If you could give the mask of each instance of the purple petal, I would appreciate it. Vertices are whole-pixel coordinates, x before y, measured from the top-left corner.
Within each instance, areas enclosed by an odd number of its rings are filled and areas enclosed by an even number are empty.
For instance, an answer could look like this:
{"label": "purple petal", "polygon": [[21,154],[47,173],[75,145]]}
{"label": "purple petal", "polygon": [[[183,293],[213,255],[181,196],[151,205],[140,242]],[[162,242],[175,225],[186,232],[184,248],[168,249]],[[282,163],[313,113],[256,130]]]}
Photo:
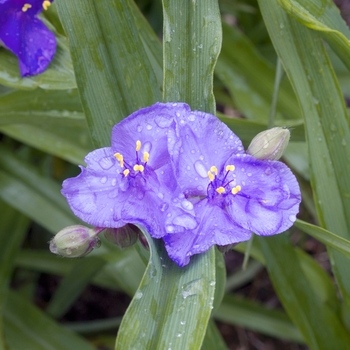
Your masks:
{"label": "purple petal", "polygon": [[[163,187],[155,175],[150,174],[146,180],[141,176],[136,177],[135,180],[126,178],[121,174],[122,170],[118,162],[113,155],[114,151],[110,148],[103,148],[91,152],[85,159],[87,167],[81,167],[82,172],[77,177],[68,179],[63,182],[62,194],[65,196],[74,214],[91,225],[99,227],[105,227],[116,228],[124,226],[127,223],[139,224],[145,226],[152,236],[158,238],[166,234],[164,221],[166,213],[155,209],[162,206],[164,200],[168,202],[172,190],[171,188]],[[162,189],[162,196],[159,195],[159,189]],[[140,182],[138,183],[131,183],[130,181]]]}
{"label": "purple petal", "polygon": [[[8,49],[14,53],[19,59],[20,72],[22,76],[29,76],[41,73],[45,70],[51,61],[56,51],[56,40],[54,35],[35,15],[42,10],[41,6],[42,2],[34,1],[17,1],[15,3],[8,1],[0,5],[0,39]],[[25,12],[21,11],[24,3],[29,3],[33,6]]]}
{"label": "purple petal", "polygon": [[238,225],[254,232],[259,235],[270,235],[283,232],[293,225],[300,206],[301,196],[299,186],[295,177],[286,165],[281,162],[275,161],[260,161],[248,155],[244,157],[235,157],[228,160],[227,164],[231,164],[235,165],[234,175],[236,180],[230,185],[233,187],[237,185],[241,186],[241,191],[235,195],[229,194],[225,197],[226,210],[232,218]]}
{"label": "purple petal", "polygon": [[227,245],[249,240],[251,236],[251,232],[236,225],[225,211],[215,205],[211,206],[206,200],[203,200],[196,205],[196,214],[200,224],[195,230],[188,230],[182,233],[168,234],[163,238],[169,257],[173,260],[180,266],[184,266],[188,264],[192,255],[204,252],[214,245]]}
{"label": "purple petal", "polygon": [[169,155],[167,145],[168,129],[171,124],[178,113],[189,110],[189,106],[183,103],[157,103],[149,107],[143,108],[135,112],[115,126],[112,131],[112,148],[123,155],[124,159],[135,158],[135,149],[136,141],[142,141],[141,154],[146,151],[150,154],[149,161],[149,165],[155,170],[169,163]]}
{"label": "purple petal", "polygon": [[169,131],[169,153],[171,154],[177,179],[180,187],[186,188],[188,195],[201,195],[205,194],[209,181],[207,174],[211,166],[216,166],[220,172],[227,158],[233,154],[239,154],[244,152],[242,144],[239,138],[223,123],[215,116],[203,112],[195,111],[187,111],[187,113],[179,114],[176,119],[176,124],[173,124]]}

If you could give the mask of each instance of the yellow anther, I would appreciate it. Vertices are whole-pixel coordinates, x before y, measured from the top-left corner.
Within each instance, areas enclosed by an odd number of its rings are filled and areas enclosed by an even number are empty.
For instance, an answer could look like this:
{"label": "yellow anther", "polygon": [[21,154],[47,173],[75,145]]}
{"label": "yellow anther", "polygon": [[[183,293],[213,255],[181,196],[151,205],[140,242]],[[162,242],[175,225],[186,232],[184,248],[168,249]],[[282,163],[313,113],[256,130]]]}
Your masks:
{"label": "yellow anther", "polygon": [[211,182],[212,181],[213,181],[215,177],[210,170],[209,172],[208,170],[208,176]]}
{"label": "yellow anther", "polygon": [[25,4],[24,4],[22,8],[22,12],[26,12],[28,9],[32,7],[32,5],[27,3]]}
{"label": "yellow anther", "polygon": [[144,170],[144,166],[142,165],[135,164],[137,165],[134,165],[133,169],[135,170],[133,171],[138,171],[143,172]]}
{"label": "yellow anther", "polygon": [[123,172],[124,176],[127,177],[129,175],[130,171],[129,169],[125,169]]}
{"label": "yellow anther", "polygon": [[43,10],[47,10],[51,4],[51,2],[47,0],[45,0],[44,2],[43,0],[42,7],[45,9]]}
{"label": "yellow anther", "polygon": [[142,141],[138,140],[136,142],[136,151],[139,151],[141,148],[141,142]]}
{"label": "yellow anther", "polygon": [[233,165],[227,165],[226,168],[226,172],[230,171],[234,171],[235,170],[235,166]]}
{"label": "yellow anther", "polygon": [[147,162],[148,162],[149,158],[149,153],[148,152],[144,152],[143,157],[144,161]]}
{"label": "yellow anther", "polygon": [[218,175],[218,171],[216,167],[217,166],[212,166],[210,169],[210,171],[216,175]]}
{"label": "yellow anther", "polygon": [[238,185],[231,189],[232,194],[234,194],[234,195],[241,191],[241,187],[242,186]]}
{"label": "yellow anther", "polygon": [[225,188],[221,186],[217,188],[216,191],[220,194],[225,193]]}
{"label": "yellow anther", "polygon": [[123,168],[124,166],[124,161],[123,156],[119,153],[115,153],[114,156],[119,162],[121,167]]}

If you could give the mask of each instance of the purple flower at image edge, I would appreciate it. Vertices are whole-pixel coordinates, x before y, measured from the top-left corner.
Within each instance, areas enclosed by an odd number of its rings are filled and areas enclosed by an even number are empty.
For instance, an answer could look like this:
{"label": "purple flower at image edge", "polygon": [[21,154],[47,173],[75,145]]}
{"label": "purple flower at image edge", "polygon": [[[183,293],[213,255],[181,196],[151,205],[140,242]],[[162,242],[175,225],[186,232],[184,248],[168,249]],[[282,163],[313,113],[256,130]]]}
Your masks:
{"label": "purple flower at image edge", "polygon": [[46,10],[50,5],[53,0],[37,1],[39,0],[0,0],[0,41],[5,47],[11,51],[18,57],[21,76],[30,76],[42,73],[47,68],[53,57],[56,51],[56,39],[54,35],[37,16],[42,10]]}
{"label": "purple flower at image edge", "polygon": [[214,116],[198,111],[177,115],[168,133],[169,149],[177,182],[179,187],[172,201],[175,206],[166,222],[167,235],[163,238],[169,255],[180,267],[188,264],[192,255],[204,252],[214,245],[224,246],[249,240],[253,233],[264,236],[285,232],[294,223],[301,199],[300,189],[295,177],[287,166],[282,162],[270,160],[259,160],[245,153],[241,141],[227,126]]}
{"label": "purple flower at image edge", "polygon": [[119,228],[129,223],[143,225],[154,238],[160,238],[165,235],[165,220],[171,208],[169,204],[177,185],[172,168],[168,148],[168,131],[176,114],[182,111],[186,106],[182,104],[158,103],[154,105],[137,111],[113,127],[112,134],[111,146],[95,150],[87,155],[85,159],[87,167],[81,167],[81,172],[77,177],[68,179],[63,182],[62,193],[66,198],[74,214],[90,225],[108,228]]}

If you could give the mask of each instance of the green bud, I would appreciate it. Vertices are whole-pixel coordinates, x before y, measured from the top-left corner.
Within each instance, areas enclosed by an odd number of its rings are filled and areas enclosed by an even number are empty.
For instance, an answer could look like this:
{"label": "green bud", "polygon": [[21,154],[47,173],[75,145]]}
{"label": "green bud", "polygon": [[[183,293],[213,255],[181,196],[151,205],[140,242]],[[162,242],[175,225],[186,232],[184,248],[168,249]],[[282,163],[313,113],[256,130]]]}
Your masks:
{"label": "green bud", "polygon": [[89,253],[96,247],[100,247],[100,241],[97,236],[101,231],[101,229],[90,229],[84,226],[80,225],[73,225],[65,228],[58,232],[50,242],[50,251],[55,254],[60,255],[64,257],[68,257],[72,258],[81,257]]}
{"label": "green bud", "polygon": [[124,226],[119,228],[108,228],[104,230],[104,235],[106,239],[112,243],[116,244],[121,248],[129,247],[130,246],[136,243],[140,231],[137,226],[130,224],[128,224]]}
{"label": "green bud", "polygon": [[290,131],[286,128],[278,127],[274,127],[274,128],[264,131],[255,136],[251,142],[247,150],[247,153],[258,159],[269,160],[278,160],[283,154],[289,142],[290,136]]}

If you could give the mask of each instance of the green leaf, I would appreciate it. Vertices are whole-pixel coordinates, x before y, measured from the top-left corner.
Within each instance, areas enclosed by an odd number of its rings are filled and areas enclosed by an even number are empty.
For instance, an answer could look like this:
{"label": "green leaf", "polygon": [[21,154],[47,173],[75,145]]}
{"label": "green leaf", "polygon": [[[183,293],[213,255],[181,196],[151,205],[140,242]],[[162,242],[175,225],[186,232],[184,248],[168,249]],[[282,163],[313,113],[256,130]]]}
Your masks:
{"label": "green leaf", "polygon": [[67,129],[72,127],[76,128],[87,129],[87,125],[85,120],[77,90],[47,90],[37,89],[32,91],[12,91],[4,95],[0,96],[0,125],[21,124],[26,124],[40,126],[50,124],[54,126],[65,126]]}
{"label": "green leaf", "polygon": [[[146,42],[142,41],[136,25],[136,17],[134,13],[138,11],[132,1],[92,0],[63,0],[56,3],[61,21],[68,37],[79,90],[84,110],[91,132],[94,145],[100,147],[110,145],[110,135],[112,126],[135,110],[152,104],[161,99],[161,93],[156,74],[153,69],[154,61],[150,62],[149,53],[145,49]],[[138,22],[138,27],[149,31],[149,25]],[[143,18],[138,14],[138,19]]]}
{"label": "green leaf", "polygon": [[[307,28],[286,14],[278,5],[277,1],[271,1],[271,5],[260,1],[261,9],[270,35],[278,54],[282,61],[286,72],[293,86],[300,104],[305,121],[305,127],[308,146],[311,171],[311,179],[317,212],[322,226],[332,232],[349,240],[350,236],[350,196],[349,192],[350,186],[350,147],[350,124],[343,97],[319,33]],[[329,248],[330,257],[332,261],[332,268],[343,296],[346,308],[350,313],[350,285],[349,272],[350,261],[346,256]]]}
{"label": "green leaf", "polygon": [[116,349],[166,349],[170,347],[176,349],[199,349],[202,344],[213,303],[215,288],[215,280],[214,249],[205,254],[194,256],[188,266],[184,268],[180,268],[169,258],[161,240],[154,240],[145,232],[150,247],[151,257],[139,288],[134,297],[123,319],[117,338]]}
{"label": "green leaf", "polygon": [[25,144],[33,147],[66,160],[74,164],[83,164],[84,159],[88,152],[92,150],[92,147],[89,134],[81,129],[81,127],[73,127],[67,128],[56,123],[48,123],[40,126],[34,125],[19,124],[17,125],[5,125],[0,127],[1,132]]}
{"label": "green leaf", "polygon": [[208,326],[207,330],[201,350],[214,350],[212,349],[219,350],[227,350],[227,347],[220,333],[213,320],[210,320]]}
{"label": "green leaf", "polygon": [[76,88],[76,84],[71,59],[66,38],[56,33],[57,45],[57,50],[54,58],[47,69],[41,74],[34,76],[22,78],[19,72],[18,60],[16,56],[9,51],[2,47],[0,47],[0,84],[19,89],[27,90],[39,88],[47,90],[59,90]]}
{"label": "green leaf", "polygon": [[[322,349],[343,348],[345,344],[349,343],[350,337],[340,319],[339,310],[334,309],[334,297],[331,303],[328,302],[328,294],[321,294],[317,289],[320,287],[316,284],[314,279],[310,280],[301,266],[299,258],[286,235],[277,235],[273,237],[257,237],[266,259],[266,265],[272,282],[278,296],[284,307],[293,321],[298,327],[309,347],[313,349]],[[317,277],[322,279],[322,275]]]}
{"label": "green leaf", "polygon": [[304,343],[304,340],[301,334],[293,324],[285,313],[281,311],[269,309],[255,302],[247,300],[237,296],[231,295],[226,295],[221,305],[214,315],[214,318],[222,322],[243,327],[268,335],[282,339],[286,339],[295,342]]}
{"label": "green leaf", "polygon": [[350,69],[350,55],[349,57],[350,49],[350,30],[341,16],[339,10],[333,1],[329,0],[325,0],[321,1],[317,0],[278,0],[282,7],[292,16],[304,25],[314,30],[321,32],[333,49],[342,60],[345,65]]}
{"label": "green leaf", "polygon": [[294,225],[304,232],[310,235],[324,244],[337,250],[343,254],[350,258],[350,241],[322,228],[308,223],[301,220],[296,220]]}
{"label": "green leaf", "polygon": [[[229,90],[239,111],[240,111],[248,118],[267,125],[267,123],[274,87],[275,69],[257,50],[245,35],[239,31],[236,27],[223,23],[223,45],[222,49],[215,72]],[[288,81],[284,80],[280,87],[277,111],[278,122],[285,126],[287,122],[291,123],[300,120],[300,112],[292,89]]]}
{"label": "green leaf", "polygon": [[26,300],[13,292],[9,296],[4,315],[5,324],[4,325],[4,331],[9,350],[25,349],[46,350],[69,350],[73,349],[80,350],[96,350],[96,348],[79,336],[60,326],[38,309]]}
{"label": "green leaf", "polygon": [[164,30],[163,29],[164,51],[164,89],[163,100],[173,102],[179,101],[188,103],[192,109],[205,111],[215,114],[215,104],[213,92],[213,72],[221,47],[222,37],[220,15],[217,1],[211,0],[202,0],[199,2],[194,1],[190,2],[183,0],[174,1],[170,0],[163,0]]}
{"label": "green leaf", "polygon": [[48,305],[46,311],[52,318],[60,318],[66,313],[92,279],[101,269],[106,263],[103,259],[95,257],[91,257],[88,259],[82,259],[78,261],[68,275],[63,278],[59,286],[55,292]]}
{"label": "green leaf", "polygon": [[1,222],[0,231],[0,349],[5,349],[5,343],[3,331],[3,320],[4,306],[6,303],[10,278],[14,268],[15,268],[15,259],[17,254],[19,253],[20,247],[27,231],[29,220],[12,208],[0,201]]}

